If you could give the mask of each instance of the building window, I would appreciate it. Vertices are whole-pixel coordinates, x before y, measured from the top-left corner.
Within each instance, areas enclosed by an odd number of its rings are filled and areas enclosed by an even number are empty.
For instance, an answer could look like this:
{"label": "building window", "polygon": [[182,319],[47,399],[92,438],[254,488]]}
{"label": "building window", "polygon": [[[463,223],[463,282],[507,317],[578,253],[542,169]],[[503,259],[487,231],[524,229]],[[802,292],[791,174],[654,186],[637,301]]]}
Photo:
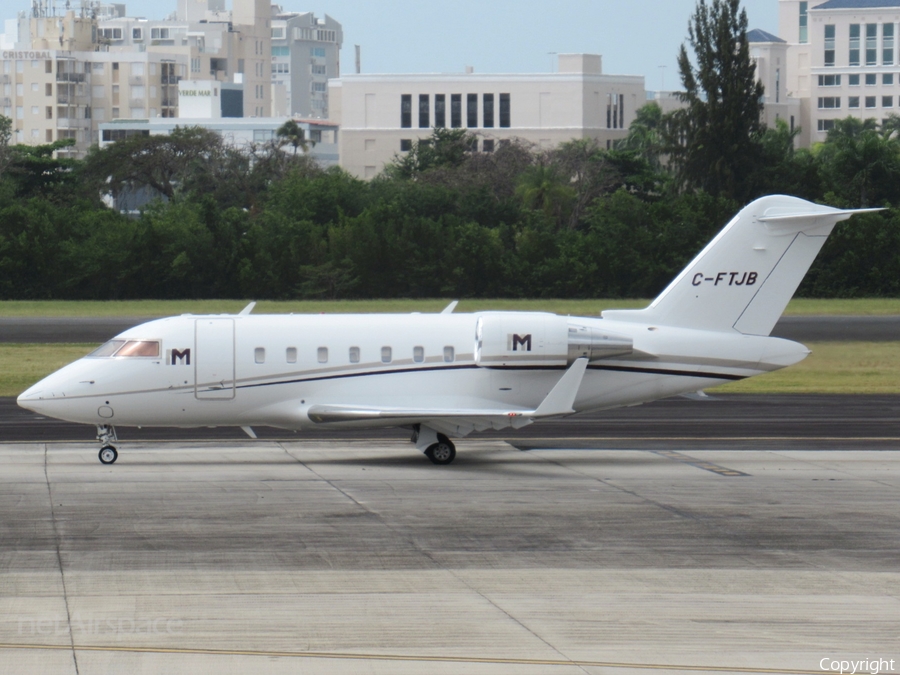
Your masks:
{"label": "building window", "polygon": [[143,39],[142,34],[142,28],[132,28],[132,39],[136,41],[140,41]]}
{"label": "building window", "polygon": [[476,128],[478,125],[478,99],[477,94],[467,94],[467,128]]}
{"label": "building window", "polygon": [[461,128],[462,124],[461,94],[451,94],[451,128]]}
{"label": "building window", "polygon": [[882,107],[885,108],[892,108],[893,106],[893,96],[883,96],[882,99]]}
{"label": "building window", "polygon": [[411,128],[412,102],[412,95],[401,95],[401,128]]}
{"label": "building window", "polygon": [[[825,40],[824,41],[824,66],[835,66],[835,24],[824,25]],[[851,25],[851,45],[852,43],[852,37],[853,25]]]}
{"label": "building window", "polygon": [[808,42],[808,2],[802,0],[799,4],[799,41],[802,45]]}
{"label": "building window", "polygon": [[483,127],[488,128],[494,128],[494,94],[483,94]]}
{"label": "building window", "polygon": [[824,131],[826,132],[832,130],[834,127],[834,120],[828,119],[819,119],[817,127],[820,132]]}
{"label": "building window", "polygon": [[492,139],[485,139],[483,142],[483,151],[486,153],[490,153],[494,152],[495,146],[495,141]]}
{"label": "building window", "polygon": [[866,66],[872,66],[877,65],[877,24],[866,24]]}
{"label": "building window", "polygon": [[841,86],[841,75],[818,75],[818,85],[821,87],[826,87]]}
{"label": "building window", "polygon": [[254,360],[256,364],[261,364],[265,363],[265,348],[261,347],[257,347],[254,351]]}
{"label": "building window", "polygon": [[46,107],[45,113],[46,119],[53,119],[53,107],[51,106],[46,106],[45,109]]}
{"label": "building window", "polygon": [[165,39],[169,39],[169,28],[151,28],[151,39],[154,40]]}
{"label": "building window", "polygon": [[443,358],[444,362],[449,363],[453,362],[455,359],[455,350],[453,346],[445,346],[443,349]]}
{"label": "building window", "polygon": [[852,109],[860,107],[860,96],[849,96],[848,99],[848,107]]}
{"label": "building window", "polygon": [[865,75],[865,82],[866,86],[875,86],[877,83],[877,74],[871,73]]}
{"label": "building window", "polygon": [[424,362],[425,358],[424,353],[424,347],[420,346],[415,346],[413,350],[413,359],[415,363],[420,363]]}
{"label": "building window", "polygon": [[860,66],[860,24],[851,24],[849,27],[849,66]]}
{"label": "building window", "polygon": [[818,109],[840,109],[840,97],[818,97]]}
{"label": "building window", "polygon": [[874,96],[868,96],[866,97],[865,98],[865,107],[868,108],[876,108],[876,97]]}
{"label": "building window", "polygon": [[408,152],[412,150],[412,139],[401,139],[400,144],[400,152]]}
{"label": "building window", "polygon": [[360,359],[360,348],[355,346],[349,348],[349,361],[352,363],[359,363]]}
{"label": "building window", "polygon": [[509,128],[511,124],[510,94],[506,93],[501,93],[499,97],[499,126],[502,128]]}
{"label": "building window", "polygon": [[325,48],[318,47],[310,48],[310,56],[320,58],[325,58],[326,54]]}
{"label": "building window", "polygon": [[860,82],[860,78],[859,74],[852,74],[848,76],[848,84],[851,86],[859,86]]}
{"label": "building window", "polygon": [[893,73],[886,73],[882,75],[882,85],[894,85],[894,77]]}
{"label": "building window", "polygon": [[437,128],[442,128],[446,127],[446,96],[443,94],[435,94],[435,119],[434,126]]}
{"label": "building window", "polygon": [[427,94],[419,94],[418,123],[419,128],[429,128],[430,124],[430,96]]}
{"label": "building window", "polygon": [[887,23],[882,25],[882,61],[885,66],[893,65],[894,57],[894,23]]}

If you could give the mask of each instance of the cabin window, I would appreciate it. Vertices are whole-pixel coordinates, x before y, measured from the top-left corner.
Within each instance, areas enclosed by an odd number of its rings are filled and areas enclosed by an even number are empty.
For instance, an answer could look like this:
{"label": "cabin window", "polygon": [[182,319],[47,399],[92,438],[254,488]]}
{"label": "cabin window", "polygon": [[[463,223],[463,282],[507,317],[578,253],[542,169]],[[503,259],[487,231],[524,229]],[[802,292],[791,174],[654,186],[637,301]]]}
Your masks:
{"label": "cabin window", "polygon": [[444,362],[450,363],[454,361],[455,357],[455,350],[453,346],[444,346],[443,352]]}
{"label": "cabin window", "polygon": [[265,363],[265,348],[257,347],[254,351],[254,357],[255,363],[260,364]]}
{"label": "cabin window", "polygon": [[[328,362],[328,347],[319,347],[317,350],[317,359],[318,363],[322,363],[323,364]],[[358,359],[358,349],[357,351],[357,361]]]}
{"label": "cabin window", "polygon": [[413,350],[413,356],[414,362],[419,363],[423,363],[425,358],[424,353],[424,348],[421,346],[415,346]]}
{"label": "cabin window", "polygon": [[389,346],[383,346],[381,349],[381,361],[384,363],[391,363],[392,359],[392,348]]}
{"label": "cabin window", "polygon": [[286,350],[286,361],[289,363],[297,363],[297,347],[288,347]]}
{"label": "cabin window", "polygon": [[360,348],[355,346],[354,347],[350,347],[349,352],[349,359],[351,363],[359,363],[360,359]]}

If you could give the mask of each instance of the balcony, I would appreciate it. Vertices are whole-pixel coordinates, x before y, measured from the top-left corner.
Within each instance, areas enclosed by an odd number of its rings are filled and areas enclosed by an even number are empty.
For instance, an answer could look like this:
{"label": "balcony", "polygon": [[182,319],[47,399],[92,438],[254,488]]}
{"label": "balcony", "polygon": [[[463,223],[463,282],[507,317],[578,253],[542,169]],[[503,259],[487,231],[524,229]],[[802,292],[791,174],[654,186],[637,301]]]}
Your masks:
{"label": "balcony", "polygon": [[161,75],[161,84],[166,85],[177,85],[180,80],[180,76],[172,75]]}
{"label": "balcony", "polygon": [[56,75],[56,82],[64,82],[81,83],[85,82],[85,73],[77,73],[73,72],[71,73],[61,72],[63,73],[58,72]]}
{"label": "balcony", "polygon": [[57,118],[57,129],[91,129],[91,119],[67,118]]}
{"label": "balcony", "polygon": [[129,85],[136,86],[140,86],[145,84],[145,78],[142,76],[129,76],[128,81]]}
{"label": "balcony", "polygon": [[145,107],[145,98],[133,98],[129,100],[129,106],[132,108],[141,108]]}

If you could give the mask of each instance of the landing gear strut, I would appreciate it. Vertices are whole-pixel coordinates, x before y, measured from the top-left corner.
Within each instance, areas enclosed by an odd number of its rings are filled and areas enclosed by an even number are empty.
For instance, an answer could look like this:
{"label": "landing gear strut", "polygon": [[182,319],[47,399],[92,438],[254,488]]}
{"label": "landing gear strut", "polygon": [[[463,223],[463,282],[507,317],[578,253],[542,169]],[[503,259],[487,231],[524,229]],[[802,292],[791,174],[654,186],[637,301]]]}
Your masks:
{"label": "landing gear strut", "polygon": [[99,461],[105,465],[114,464],[118,457],[118,451],[112,443],[118,440],[113,425],[97,425],[97,439],[102,446],[99,452]]}

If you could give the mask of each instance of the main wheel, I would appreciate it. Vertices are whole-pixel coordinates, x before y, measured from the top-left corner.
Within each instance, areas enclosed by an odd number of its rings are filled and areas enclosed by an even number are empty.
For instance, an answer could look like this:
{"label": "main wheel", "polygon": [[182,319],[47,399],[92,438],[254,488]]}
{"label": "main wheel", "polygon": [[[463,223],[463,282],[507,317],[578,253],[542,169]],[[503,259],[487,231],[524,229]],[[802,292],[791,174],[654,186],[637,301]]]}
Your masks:
{"label": "main wheel", "polygon": [[435,465],[448,465],[454,461],[456,454],[456,450],[454,445],[447,437],[442,434],[438,434],[438,442],[433,444],[427,448],[425,454]]}
{"label": "main wheel", "polygon": [[108,445],[101,448],[99,452],[99,460],[104,464],[108,465],[116,462],[118,455],[116,448],[110,445]]}

